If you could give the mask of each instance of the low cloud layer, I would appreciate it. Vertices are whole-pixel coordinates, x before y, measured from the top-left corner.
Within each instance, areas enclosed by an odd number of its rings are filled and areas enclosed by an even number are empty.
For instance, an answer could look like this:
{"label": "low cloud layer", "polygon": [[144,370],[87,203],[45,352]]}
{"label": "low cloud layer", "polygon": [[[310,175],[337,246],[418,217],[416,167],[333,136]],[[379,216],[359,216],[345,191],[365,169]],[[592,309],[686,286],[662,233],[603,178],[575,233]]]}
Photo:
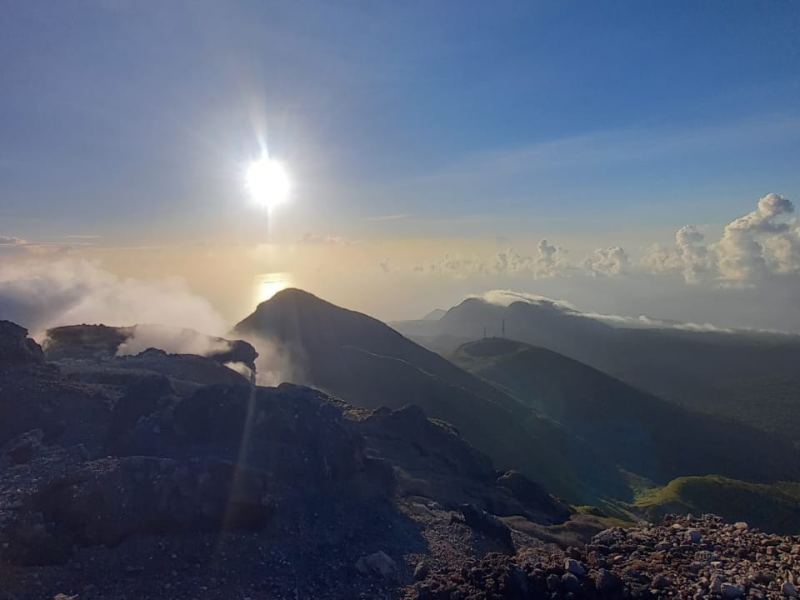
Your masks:
{"label": "low cloud layer", "polygon": [[708,323],[677,322],[654,318],[643,315],[635,317],[587,312],[582,312],[573,304],[564,300],[558,300],[539,295],[509,290],[492,290],[478,297],[491,304],[507,307],[516,302],[523,302],[547,307],[561,314],[600,321],[615,327],[629,328],[672,329],[687,331],[698,331],[731,333],[735,330],[717,327]]}
{"label": "low cloud layer", "polygon": [[95,263],[82,260],[66,259],[52,262],[31,260],[10,264],[0,264],[0,318],[14,321],[38,333],[51,326],[87,323],[101,323],[109,325],[128,326],[139,323],[148,323],[190,328],[209,334],[222,334],[226,329],[224,320],[207,300],[193,293],[181,279],[150,281],[119,277],[104,270]]}

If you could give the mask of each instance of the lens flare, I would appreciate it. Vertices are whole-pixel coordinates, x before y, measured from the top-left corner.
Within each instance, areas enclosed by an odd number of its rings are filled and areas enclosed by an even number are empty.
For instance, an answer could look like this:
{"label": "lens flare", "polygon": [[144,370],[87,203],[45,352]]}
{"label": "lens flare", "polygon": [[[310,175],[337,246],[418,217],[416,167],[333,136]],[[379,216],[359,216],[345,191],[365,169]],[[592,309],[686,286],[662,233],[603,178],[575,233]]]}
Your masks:
{"label": "lens flare", "polygon": [[266,155],[248,165],[245,177],[245,184],[253,199],[260,206],[269,209],[288,200],[291,189],[291,183],[290,178],[283,164],[270,158]]}

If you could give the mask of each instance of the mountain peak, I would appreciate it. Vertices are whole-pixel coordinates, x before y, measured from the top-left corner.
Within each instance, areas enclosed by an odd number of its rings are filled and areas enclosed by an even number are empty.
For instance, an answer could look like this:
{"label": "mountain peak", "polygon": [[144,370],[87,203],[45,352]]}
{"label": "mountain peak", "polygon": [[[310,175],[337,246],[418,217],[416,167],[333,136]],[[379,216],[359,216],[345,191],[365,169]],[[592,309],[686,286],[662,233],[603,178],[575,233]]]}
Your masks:
{"label": "mountain peak", "polygon": [[318,302],[322,304],[330,304],[309,292],[299,288],[286,288],[274,294],[274,295],[270,298],[258,304],[254,312],[257,312],[264,307],[283,304],[306,303]]}

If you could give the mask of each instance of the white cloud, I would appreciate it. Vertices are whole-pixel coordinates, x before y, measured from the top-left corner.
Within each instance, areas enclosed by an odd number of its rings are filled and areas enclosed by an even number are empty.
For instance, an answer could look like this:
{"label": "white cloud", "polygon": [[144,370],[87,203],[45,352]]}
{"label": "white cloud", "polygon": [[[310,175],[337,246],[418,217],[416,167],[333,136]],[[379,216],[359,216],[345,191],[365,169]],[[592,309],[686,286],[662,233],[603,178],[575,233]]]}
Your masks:
{"label": "white cloud", "polygon": [[506,307],[516,302],[523,302],[531,304],[544,305],[552,306],[564,311],[579,311],[574,305],[564,300],[556,300],[543,296],[529,293],[510,290],[491,290],[479,296],[474,296],[482,299],[491,304]]}
{"label": "white cloud", "polygon": [[537,244],[535,253],[531,255],[523,255],[512,248],[496,253],[487,260],[475,256],[469,257],[447,254],[442,259],[423,265],[416,265],[413,270],[418,273],[442,274],[461,279],[472,275],[489,276],[493,275],[508,276],[530,276],[534,279],[545,279],[568,275],[572,267],[563,248],[550,244],[544,239]]}
{"label": "white cloud", "polygon": [[603,322],[615,327],[630,328],[673,329],[687,331],[709,331],[729,333],[734,331],[730,329],[720,328],[708,323],[677,322],[654,318],[643,315],[634,317],[609,314],[581,312],[574,304],[564,300],[558,300],[539,295],[509,290],[492,290],[477,297],[491,304],[506,307],[516,302],[522,302],[549,307],[563,314],[575,317],[590,319]]}
{"label": "white cloud", "polygon": [[593,254],[588,256],[582,261],[582,265],[588,274],[594,276],[618,276],[626,273],[629,265],[629,257],[626,251],[622,247],[617,246],[596,249]]}
{"label": "white cloud", "polygon": [[759,200],[755,210],[732,221],[725,227],[721,238],[713,244],[705,245],[703,235],[694,225],[683,226],[676,234],[676,246],[665,248],[657,245],[649,249],[641,262],[652,273],[680,272],[687,283],[695,283],[708,279],[716,280],[720,285],[732,287],[751,285],[770,276],[800,273],[800,228],[790,222],[778,220],[794,211],[794,206],[788,199],[772,192]]}

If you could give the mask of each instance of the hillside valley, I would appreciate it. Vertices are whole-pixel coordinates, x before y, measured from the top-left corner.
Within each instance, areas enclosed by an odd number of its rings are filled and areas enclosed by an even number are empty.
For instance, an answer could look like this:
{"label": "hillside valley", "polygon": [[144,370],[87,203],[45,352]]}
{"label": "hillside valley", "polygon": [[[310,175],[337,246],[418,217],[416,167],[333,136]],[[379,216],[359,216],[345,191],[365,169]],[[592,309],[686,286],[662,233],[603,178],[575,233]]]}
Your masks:
{"label": "hillside valley", "polygon": [[[235,327],[231,341],[184,330],[77,325],[49,330],[43,349],[13,322],[0,324],[0,598],[159,596],[229,598],[232,580],[238,593],[271,598],[318,597],[461,598],[649,598],[702,593],[714,599],[733,592],[780,599],[790,592],[800,545],[796,461],[793,446],[748,425],[689,411],[566,356],[510,339],[490,338],[464,344],[447,359],[421,347],[375,319],[333,305],[298,289],[278,293]],[[274,387],[258,385],[259,368],[277,347],[297,380]],[[729,520],[677,516],[709,512]],[[123,577],[113,565],[126,564]]]}

